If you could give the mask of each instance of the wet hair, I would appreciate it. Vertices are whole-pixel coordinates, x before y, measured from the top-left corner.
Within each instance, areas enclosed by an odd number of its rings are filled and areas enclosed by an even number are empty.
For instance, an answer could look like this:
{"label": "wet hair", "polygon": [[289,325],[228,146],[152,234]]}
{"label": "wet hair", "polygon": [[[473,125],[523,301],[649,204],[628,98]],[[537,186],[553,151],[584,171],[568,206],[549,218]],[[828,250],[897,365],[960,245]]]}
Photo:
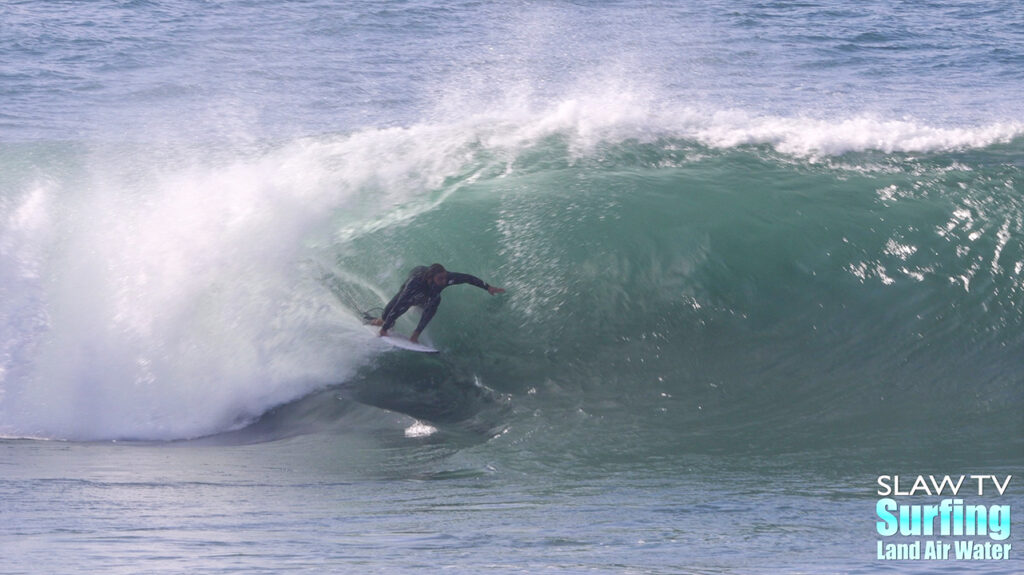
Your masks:
{"label": "wet hair", "polygon": [[426,275],[431,280],[439,274],[446,273],[447,270],[442,265],[438,263],[434,263],[428,267]]}

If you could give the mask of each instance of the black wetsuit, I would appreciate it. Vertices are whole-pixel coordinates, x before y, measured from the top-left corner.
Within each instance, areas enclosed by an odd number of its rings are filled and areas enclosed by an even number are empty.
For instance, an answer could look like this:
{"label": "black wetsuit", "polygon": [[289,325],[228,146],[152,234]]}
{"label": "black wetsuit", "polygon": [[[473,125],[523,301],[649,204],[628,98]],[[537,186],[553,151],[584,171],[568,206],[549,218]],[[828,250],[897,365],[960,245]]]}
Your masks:
{"label": "black wetsuit", "polygon": [[440,292],[448,286],[467,283],[486,290],[490,287],[487,283],[473,275],[453,272],[447,272],[447,280],[444,285],[439,286],[425,276],[428,270],[427,266],[418,266],[412,270],[399,291],[385,307],[382,317],[383,322],[382,329],[386,331],[392,328],[396,320],[412,306],[420,306],[423,311],[416,332],[421,333],[433,317],[441,301]]}

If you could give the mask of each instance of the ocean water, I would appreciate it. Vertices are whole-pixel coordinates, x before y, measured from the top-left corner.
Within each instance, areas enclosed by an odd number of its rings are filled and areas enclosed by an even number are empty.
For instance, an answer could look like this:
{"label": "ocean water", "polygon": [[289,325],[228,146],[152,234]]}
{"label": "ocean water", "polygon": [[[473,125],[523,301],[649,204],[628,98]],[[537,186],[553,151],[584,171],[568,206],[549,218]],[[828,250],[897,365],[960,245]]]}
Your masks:
{"label": "ocean water", "polygon": [[[1024,95],[1024,6],[994,1],[435,2],[99,1],[1,3],[0,10],[0,573],[1018,573],[1024,571]],[[386,303],[412,267],[437,261],[507,289],[496,297],[467,286],[451,287],[423,338],[443,351],[438,357],[390,350],[360,325],[359,312]],[[897,474],[899,505],[939,505],[952,495],[917,487],[916,477],[966,476],[957,501],[1015,518],[1006,525],[982,521],[973,533],[883,533],[878,505]],[[1011,546],[1008,558],[885,559],[883,546],[940,541]],[[408,334],[417,316],[412,311],[396,327]]]}

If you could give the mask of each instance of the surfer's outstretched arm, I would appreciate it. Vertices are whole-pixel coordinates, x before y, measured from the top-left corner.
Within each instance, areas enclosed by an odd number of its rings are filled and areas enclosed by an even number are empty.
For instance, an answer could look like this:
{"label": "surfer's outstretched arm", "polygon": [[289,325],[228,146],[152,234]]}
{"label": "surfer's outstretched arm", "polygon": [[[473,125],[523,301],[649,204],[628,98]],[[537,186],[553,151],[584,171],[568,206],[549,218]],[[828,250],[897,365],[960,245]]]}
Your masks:
{"label": "surfer's outstretched arm", "polygon": [[447,285],[454,285],[467,283],[488,291],[492,295],[506,292],[501,288],[492,286],[474,275],[455,272],[447,272]]}

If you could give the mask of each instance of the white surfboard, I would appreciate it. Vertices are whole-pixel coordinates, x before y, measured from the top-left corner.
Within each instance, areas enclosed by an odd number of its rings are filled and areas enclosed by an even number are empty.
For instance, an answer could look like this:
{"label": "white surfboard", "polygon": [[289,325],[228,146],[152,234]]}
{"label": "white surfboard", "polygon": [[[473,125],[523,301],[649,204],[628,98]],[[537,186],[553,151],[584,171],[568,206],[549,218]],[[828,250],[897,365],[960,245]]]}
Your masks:
{"label": "white surfboard", "polygon": [[426,353],[439,353],[439,350],[421,343],[411,341],[404,336],[396,334],[380,337],[380,339],[396,347],[411,351]]}
{"label": "white surfboard", "polygon": [[[403,335],[393,333],[386,336],[378,336],[379,339],[395,347],[411,351],[425,353],[439,353],[439,350],[422,343],[413,342]],[[376,336],[379,332],[379,328],[374,326],[366,325]]]}

